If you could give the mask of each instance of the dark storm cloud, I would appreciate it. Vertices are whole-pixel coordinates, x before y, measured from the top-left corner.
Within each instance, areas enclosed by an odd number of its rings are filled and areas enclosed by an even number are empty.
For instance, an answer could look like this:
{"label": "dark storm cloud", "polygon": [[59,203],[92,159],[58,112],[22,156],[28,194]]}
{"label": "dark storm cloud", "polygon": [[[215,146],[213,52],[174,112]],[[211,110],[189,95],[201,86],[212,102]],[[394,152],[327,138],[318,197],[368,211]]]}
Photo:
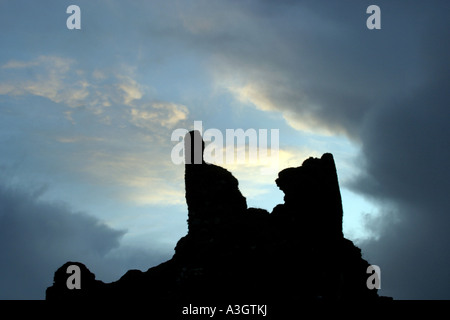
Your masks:
{"label": "dark storm cloud", "polygon": [[131,247],[120,247],[120,240],[125,232],[110,228],[97,219],[84,213],[74,212],[68,207],[62,203],[49,203],[40,201],[39,196],[45,189],[35,189],[38,191],[24,191],[16,187],[9,187],[4,185],[5,178],[0,185],[0,299],[43,299],[45,295],[45,289],[53,283],[53,272],[67,261],[80,261],[84,263],[97,275],[97,279],[107,282],[116,280],[129,269],[144,268],[161,261],[165,257],[155,252],[149,252]]}
{"label": "dark storm cloud", "polygon": [[[449,248],[450,238],[448,231],[450,224],[450,207],[448,199],[448,193],[450,189],[450,172],[447,167],[450,162],[450,151],[448,147],[450,132],[448,124],[450,99],[448,91],[450,83],[448,76],[440,76],[437,72],[436,80],[409,97],[380,110],[366,123],[362,136],[364,157],[367,162],[364,175],[355,182],[353,188],[383,202],[392,202],[396,210],[396,218],[400,222],[382,216],[368,221],[368,226],[382,224],[379,241],[361,244],[366,251],[371,254],[373,262],[385,266],[386,293],[401,298],[450,298],[449,286],[450,278],[447,268],[450,262]],[[441,61],[444,70],[447,62]]]}
{"label": "dark storm cloud", "polygon": [[[187,27],[178,31],[179,40],[212,53],[214,66],[220,77],[238,78],[245,84],[251,84],[258,93],[273,103],[275,109],[283,112],[291,125],[317,130],[323,129],[343,133],[354,139],[358,139],[361,126],[369,111],[391,97],[412,89],[422,81],[424,63],[415,36],[422,38],[426,37],[421,30],[428,21],[417,13],[427,15],[429,10],[420,7],[415,11],[411,8],[386,3],[383,7],[383,30],[369,31],[366,27],[366,4],[360,1],[346,2],[318,2],[306,1],[293,3],[251,2],[239,3],[226,9],[222,8],[199,7],[197,11],[187,10],[182,15]],[[417,23],[407,23],[406,17],[415,17]],[[208,25],[204,29],[197,26]]]}
{"label": "dark storm cloud", "polygon": [[[375,47],[363,57],[356,57],[346,68],[348,73],[358,73],[362,80],[360,84],[353,83],[345,72],[334,74],[333,81],[341,81],[341,85],[331,86],[335,91],[318,89],[308,93],[323,106],[316,114],[327,126],[335,122],[362,142],[362,156],[366,164],[363,176],[356,180],[352,189],[363,193],[382,204],[392,204],[382,206],[386,212],[379,217],[368,221],[368,225],[380,234],[380,239],[361,244],[370,262],[382,266],[383,282],[382,294],[391,295],[397,298],[422,299],[450,299],[450,276],[446,268],[450,262],[449,247],[450,206],[447,198],[450,187],[450,172],[447,167],[450,162],[450,151],[447,146],[450,136],[450,129],[448,125],[450,100],[449,96],[448,29],[448,20],[442,14],[444,8],[424,2],[422,6],[392,12],[382,21],[399,16],[398,23],[387,24],[380,39],[375,40],[379,47]],[[409,22],[404,15],[417,18],[416,23],[420,24],[422,30],[417,30],[411,21],[407,24],[411,29],[400,24]],[[368,47],[371,38],[367,41],[359,43]],[[395,46],[393,38],[401,42]],[[366,70],[361,73],[353,70]],[[374,75],[372,80],[365,79]]]}
{"label": "dark storm cloud", "polygon": [[449,24],[443,13],[448,11],[448,5],[439,1],[439,5],[425,4],[421,7],[415,7],[415,13],[421,25],[415,36],[409,36],[416,47],[416,52],[401,51],[404,58],[411,54],[420,56],[420,77],[424,80],[412,90],[406,90],[401,83],[397,84],[398,93],[383,104],[372,110],[370,116],[366,117],[360,136],[363,143],[362,154],[366,162],[365,174],[355,181],[354,189],[378,199],[379,203],[392,203],[395,211],[394,219],[382,216],[367,223],[384,226],[377,229],[381,232],[379,241],[362,243],[363,250],[372,256],[372,261],[383,266],[385,283],[384,293],[400,298],[427,299],[450,299],[450,275],[446,269],[450,262],[449,248],[450,204],[448,200],[448,193],[450,189],[450,172],[447,167],[450,162],[450,151],[448,147],[450,129],[448,125],[450,100],[449,88],[450,82],[450,65],[448,61],[450,50],[448,42]]}
{"label": "dark storm cloud", "polygon": [[[217,31],[225,41],[218,43],[209,39],[215,38],[209,33],[191,35],[194,42],[213,51],[221,75],[237,75],[244,85],[251,84],[257,93],[270,103],[271,109],[281,111],[293,127],[298,122],[312,130],[325,129],[332,132],[344,134],[362,145],[359,164],[363,173],[349,187],[380,204],[381,215],[368,220],[366,225],[380,235],[380,239],[362,243],[363,251],[370,262],[381,266],[383,278],[382,294],[403,298],[450,298],[450,277],[446,268],[450,263],[448,251],[450,216],[448,193],[450,189],[450,172],[447,167],[450,162],[449,89],[449,38],[448,1],[410,1],[406,2],[376,1],[381,8],[382,30],[367,30],[365,22],[368,17],[364,10],[372,3],[361,1],[331,2],[303,1],[294,3],[247,2],[237,10],[230,10],[230,22],[233,17],[251,27],[238,32],[236,28],[222,29]],[[209,16],[213,20],[214,12],[197,12],[198,16]]]}
{"label": "dark storm cloud", "polygon": [[0,276],[1,285],[0,298],[9,299],[43,298],[46,286],[52,285],[52,271],[68,260],[76,260],[85,257],[93,258],[97,256],[103,256],[118,245],[123,232],[111,229],[94,218],[85,214],[73,212],[63,204],[52,204],[39,201],[39,194],[35,192],[25,192],[15,188],[0,185],[0,253],[1,257]]}

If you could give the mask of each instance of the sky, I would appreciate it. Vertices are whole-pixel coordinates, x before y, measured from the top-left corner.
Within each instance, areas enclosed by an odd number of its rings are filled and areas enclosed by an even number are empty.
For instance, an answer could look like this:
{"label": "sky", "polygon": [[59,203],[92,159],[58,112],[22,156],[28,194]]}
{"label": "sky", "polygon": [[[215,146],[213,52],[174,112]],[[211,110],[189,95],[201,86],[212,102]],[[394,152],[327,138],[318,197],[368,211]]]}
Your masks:
{"label": "sky", "polygon": [[[279,130],[279,158],[277,171],[264,171],[267,162],[223,163],[238,179],[240,188],[249,206],[270,210],[283,201],[283,195],[274,182],[280,169],[299,166],[304,160],[330,151],[334,155],[342,194],[344,214],[343,234],[362,249],[363,258],[381,268],[381,294],[400,299],[450,299],[450,248],[450,203],[447,196],[450,186],[449,68],[449,1],[200,1],[132,1],[104,0],[46,1],[4,0],[0,2],[0,290],[0,299],[45,299],[45,289],[52,284],[54,271],[67,261],[81,261],[104,282],[116,281],[129,269],[145,270],[171,258],[177,240],[187,233],[187,209],[184,196],[184,166],[172,163],[171,152],[176,144],[170,137],[177,128],[192,130],[195,121],[202,121],[203,129]],[[81,10],[81,29],[68,30],[66,8],[75,3]],[[379,5],[381,29],[368,29],[366,8],[373,4]]]}

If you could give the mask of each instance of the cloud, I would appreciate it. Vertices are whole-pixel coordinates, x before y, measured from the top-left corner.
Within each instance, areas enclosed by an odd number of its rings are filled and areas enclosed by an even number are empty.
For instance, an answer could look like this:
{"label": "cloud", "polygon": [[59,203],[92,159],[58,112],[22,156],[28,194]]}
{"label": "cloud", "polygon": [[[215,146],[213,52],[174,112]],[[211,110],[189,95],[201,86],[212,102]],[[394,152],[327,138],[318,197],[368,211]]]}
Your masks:
{"label": "cloud", "polygon": [[[324,125],[321,117],[315,114],[321,108],[309,100],[306,95],[299,92],[291,92],[288,85],[282,86],[275,84],[262,84],[250,82],[241,87],[229,87],[230,92],[240,101],[251,104],[260,110],[267,111],[281,111],[285,120],[288,125],[297,130],[305,132],[332,135],[336,133],[343,133],[346,131],[337,125],[333,126],[328,125]],[[270,79],[266,75],[265,79]],[[271,96],[275,92],[276,96]]]}
{"label": "cloud", "polygon": [[386,279],[386,292],[401,298],[421,298],[448,299],[450,278],[444,268],[450,260],[448,253],[448,244],[450,240],[447,230],[450,223],[448,197],[450,186],[450,172],[445,169],[450,161],[450,151],[445,147],[450,131],[445,119],[446,109],[450,102],[450,98],[447,88],[450,83],[448,76],[436,74],[436,81],[416,92],[410,97],[404,99],[377,112],[366,125],[363,136],[363,153],[367,162],[362,175],[353,183],[353,189],[379,201],[392,204],[393,215],[376,217],[367,221],[380,236],[379,241],[372,243],[363,243],[362,247],[373,254],[373,259],[384,265],[390,283]]}
{"label": "cloud", "polygon": [[[129,121],[138,127],[152,130],[156,130],[160,127],[171,129],[181,121],[187,119],[189,109],[184,105],[171,102],[155,100],[153,89],[149,86],[139,83],[134,77],[134,68],[127,66],[122,67],[115,74],[97,69],[90,73],[77,67],[78,63],[74,60],[57,56],[40,56],[32,60],[26,61],[11,60],[3,65],[2,69],[13,72],[0,78],[0,94],[13,96],[26,95],[43,97],[70,109],[63,111],[67,118],[72,124],[76,124],[75,115],[77,111],[72,109],[87,110],[91,113],[98,116],[100,121],[107,124],[122,122],[123,117],[129,112]],[[131,109],[124,109],[123,105]],[[108,108],[113,110],[106,112]],[[24,74],[22,69],[26,69]]]}
{"label": "cloud", "polygon": [[[58,105],[33,99],[29,104],[18,104],[19,109],[13,111],[22,113],[21,121],[18,117],[7,118],[15,124],[3,126],[2,131],[14,141],[19,143],[4,145],[4,153],[24,155],[36,162],[31,167],[39,167],[39,175],[53,177],[59,173],[70,176],[72,184],[89,182],[112,191],[118,199],[140,205],[157,204],[179,204],[184,203],[183,187],[178,185],[183,181],[179,171],[171,167],[170,154],[170,132],[176,125],[182,125],[189,115],[189,110],[185,105],[154,99],[151,88],[138,82],[131,67],[123,67],[123,73],[97,69],[92,72],[85,71],[77,65],[77,61],[53,56],[42,56],[28,61],[13,60],[3,65],[4,69],[12,70],[27,69],[31,76],[24,74],[16,74],[10,79],[4,76],[0,78],[0,93],[11,95],[11,101],[17,100],[14,90],[21,95],[31,97],[44,97]],[[82,84],[82,91],[71,90],[71,82]],[[166,181],[159,176],[164,171],[167,177],[173,177],[172,181]],[[40,125],[26,126],[24,119]],[[52,113],[61,109],[60,117]],[[18,133],[11,134],[13,126]],[[65,121],[69,121],[72,126],[65,125]],[[55,119],[61,124],[54,124]],[[159,186],[156,190],[154,184]]]}
{"label": "cloud", "polygon": [[92,216],[82,212],[76,212],[62,202],[58,203],[42,201],[40,196],[47,190],[42,188],[28,190],[24,187],[13,186],[2,183],[0,187],[0,281],[1,285],[0,299],[45,299],[45,289],[53,284],[53,273],[63,264],[68,261],[79,261],[85,263],[96,275],[97,279],[107,282],[118,280],[128,269],[138,269],[145,270],[149,267],[170,258],[170,252],[166,252],[156,244],[145,249],[130,245],[122,244],[122,239],[126,231],[113,229]]}
{"label": "cloud", "polygon": [[[11,60],[1,67],[7,71],[0,81],[1,94],[24,95],[32,95],[46,98],[56,103],[61,103],[72,108],[83,106],[90,95],[89,89],[90,85],[88,81],[83,77],[81,71],[73,68],[76,64],[74,60],[57,56],[41,56],[29,61],[21,61]],[[8,90],[4,88],[15,88]]]}
{"label": "cloud", "polygon": [[[249,161],[249,149],[244,146],[235,146],[235,153],[243,152],[245,155],[245,161],[244,163],[236,161],[229,163],[225,161],[217,164],[224,167],[243,178],[245,180],[253,181],[257,185],[273,184],[275,179],[277,178],[278,172],[286,168],[300,166],[303,161],[311,156],[316,157],[322,156],[317,151],[306,148],[283,147],[278,149],[277,158],[275,151],[273,157],[262,158],[258,157],[257,161]],[[226,161],[226,146],[222,150],[218,148],[217,151],[223,154]],[[270,146],[267,151],[270,152]]]}
{"label": "cloud", "polygon": [[[382,286],[385,294],[401,298],[448,298],[449,281],[445,267],[450,262],[447,245],[450,239],[444,231],[450,225],[448,195],[450,176],[446,167],[450,160],[447,144],[450,135],[448,121],[449,90],[448,35],[449,23],[444,14],[449,5],[438,1],[431,3],[412,1],[406,6],[390,2],[380,2],[383,20],[381,31],[369,31],[365,26],[367,4],[359,2],[329,3],[304,1],[293,3],[258,3],[234,4],[242,9],[240,15],[246,17],[246,25],[253,25],[240,33],[233,29],[216,31],[210,26],[207,33],[196,32],[192,41],[211,53],[211,71],[217,86],[227,89],[234,98],[241,103],[250,104],[263,111],[280,112],[288,124],[296,130],[324,134],[342,135],[360,147],[359,161],[354,161],[359,175],[348,187],[378,204],[381,214],[368,220],[379,240],[362,244],[372,263],[379,262],[386,277]],[[212,22],[215,13],[206,9],[188,14],[208,17]]]}
{"label": "cloud", "polygon": [[[384,18],[389,18],[389,30],[370,33],[365,26],[365,7],[362,3],[329,4],[305,1],[297,4],[272,4],[243,6],[241,14],[246,15],[247,23],[256,27],[246,29],[246,37],[242,38],[240,34],[228,34],[228,41],[221,44],[210,42],[208,37],[204,37],[205,45],[211,44],[214,78],[217,84],[228,89],[240,101],[247,101],[262,110],[279,111],[289,125],[298,130],[324,134],[345,134],[348,138],[358,141],[362,124],[371,111],[399,94],[408,93],[426,82],[424,71],[425,63],[420,54],[421,44],[426,37],[423,30],[419,31],[416,23],[407,31],[401,24],[405,16],[423,13],[421,17],[432,14],[429,5],[417,6],[417,1],[403,13],[399,5],[384,3]],[[269,7],[273,14],[267,14]],[[417,32],[417,37],[412,36]]]}
{"label": "cloud", "polygon": [[[143,96],[143,92],[142,88],[135,80],[130,77],[120,77],[121,83],[116,86],[123,91],[123,103],[126,105],[131,105],[131,104],[134,100],[138,100],[142,98]],[[98,77],[98,71],[94,75],[97,79]]]}
{"label": "cloud", "polygon": [[[9,91],[4,89],[0,91],[3,94],[23,95],[27,94],[44,97],[54,102],[59,103],[63,102],[71,107],[79,107],[89,94],[88,89],[89,84],[85,81],[81,79],[75,80],[67,80],[68,76],[73,74],[72,66],[74,65],[74,60],[55,56],[40,56],[32,61],[21,61],[11,60],[1,67],[6,70],[13,80],[7,80],[2,84],[2,88],[8,88],[15,87]],[[33,77],[25,77],[23,71],[31,73]]]}
{"label": "cloud", "polygon": [[13,299],[44,298],[45,287],[52,284],[52,276],[51,272],[68,260],[89,259],[96,259],[104,256],[113,249],[118,247],[120,239],[125,232],[112,229],[91,216],[83,213],[74,212],[63,204],[56,204],[41,202],[38,195],[11,187],[0,185],[0,236],[1,270],[0,274],[2,285],[1,298]]}
{"label": "cloud", "polygon": [[450,278],[447,271],[450,257],[448,249],[448,218],[442,216],[435,219],[428,217],[428,210],[424,211],[410,206],[403,205],[393,211],[392,206],[386,208],[383,214],[367,220],[365,226],[372,229],[378,235],[377,240],[363,241],[357,244],[362,248],[363,256],[372,263],[380,266],[382,274],[381,294],[391,296],[398,299],[450,299],[448,285]]}
{"label": "cloud", "polygon": [[[239,180],[239,188],[242,194],[247,198],[247,202],[249,206],[264,208],[270,212],[277,204],[285,203],[283,199],[284,195],[282,191],[277,188],[275,181],[278,177],[278,172],[286,168],[300,166],[304,160],[310,157],[319,157],[323,154],[308,148],[282,147],[278,151],[278,158],[270,157],[263,159],[258,158],[258,161],[249,161],[248,153],[248,148],[244,151],[246,155],[246,159],[245,163],[236,162],[230,163],[225,162],[218,164],[231,172]],[[236,146],[236,152],[238,152],[246,147]],[[222,152],[225,158],[225,149]],[[270,197],[266,196],[270,194]]]}
{"label": "cloud", "polygon": [[131,108],[131,122],[138,127],[147,129],[152,131],[161,126],[170,129],[174,128],[179,122],[187,119],[189,112],[186,106],[179,104],[164,102],[156,102],[149,105],[142,106],[139,108]]}

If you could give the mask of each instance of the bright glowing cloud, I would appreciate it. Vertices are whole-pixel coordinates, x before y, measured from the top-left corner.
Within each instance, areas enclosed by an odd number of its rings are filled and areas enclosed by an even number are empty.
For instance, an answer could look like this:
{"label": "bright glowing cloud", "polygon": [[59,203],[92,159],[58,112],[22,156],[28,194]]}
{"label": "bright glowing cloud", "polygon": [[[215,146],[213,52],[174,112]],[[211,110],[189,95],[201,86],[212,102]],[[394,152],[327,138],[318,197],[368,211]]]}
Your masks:
{"label": "bright glowing cloud", "polygon": [[186,120],[189,112],[187,107],[183,105],[172,103],[162,102],[158,102],[143,106],[140,108],[134,108],[130,110],[131,118],[131,122],[136,126],[154,131],[156,127],[162,126],[169,129],[175,127],[181,120]]}
{"label": "bright glowing cloud", "polygon": [[[311,110],[317,110],[321,108],[309,101],[305,95],[298,92],[287,92],[291,89],[285,87],[281,88],[272,87],[267,91],[264,85],[253,82],[248,83],[242,86],[228,85],[224,84],[227,90],[239,101],[244,104],[250,104],[260,110],[265,111],[280,112],[288,125],[299,131],[324,135],[331,136],[337,133],[345,133],[337,127],[333,127],[322,122]],[[297,96],[295,103],[298,105],[292,105],[292,101],[287,101],[286,97],[293,97]],[[276,96],[272,98],[273,92],[270,91],[275,91]],[[277,99],[277,96],[283,96],[283,99]]]}
{"label": "bright glowing cloud", "polygon": [[[278,169],[272,170],[265,169],[272,169],[272,164],[266,160],[260,161],[247,162],[243,164],[229,164],[225,163],[221,165],[231,172],[239,180],[239,187],[241,191],[246,198],[249,205],[253,205],[253,203],[264,202],[259,204],[265,206],[269,211],[277,204],[283,203],[282,196],[282,192],[278,190],[275,181],[278,176],[278,172],[289,167],[297,167],[301,165],[303,161],[311,156],[320,157],[321,155],[316,151],[305,148],[292,148],[287,147],[279,149]],[[270,201],[262,201],[258,197],[269,193],[271,197]]]}
{"label": "bright glowing cloud", "polygon": [[142,88],[135,80],[129,77],[120,77],[123,82],[123,83],[117,85],[119,89],[121,89],[123,93],[123,103],[126,105],[131,105],[131,104],[134,100],[138,100],[142,98],[143,97],[143,93]]}
{"label": "bright glowing cloud", "polygon": [[265,111],[273,111],[277,110],[273,103],[263,92],[260,87],[259,89],[256,84],[250,84],[250,83],[243,86],[239,87],[232,86],[227,89],[241,102],[246,103],[250,103],[259,109]]}

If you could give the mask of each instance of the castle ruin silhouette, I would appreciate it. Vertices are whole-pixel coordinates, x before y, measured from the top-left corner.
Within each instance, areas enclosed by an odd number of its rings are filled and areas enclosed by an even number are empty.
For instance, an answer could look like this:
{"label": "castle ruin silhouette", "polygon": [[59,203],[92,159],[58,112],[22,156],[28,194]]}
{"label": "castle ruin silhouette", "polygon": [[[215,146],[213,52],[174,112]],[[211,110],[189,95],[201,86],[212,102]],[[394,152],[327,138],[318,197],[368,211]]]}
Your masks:
{"label": "castle ruin silhouette", "polygon": [[[320,158],[308,158],[300,167],[283,169],[279,174],[275,184],[284,192],[284,203],[276,206],[271,213],[263,209],[248,208],[246,200],[238,188],[238,181],[228,170],[216,165],[205,163],[202,156],[204,144],[199,132],[192,131],[187,135],[185,175],[186,201],[188,208],[188,233],[177,242],[174,256],[169,260],[145,271],[131,270],[115,282],[105,283],[99,280],[81,262],[68,262],[56,271],[53,285],[46,290],[46,300],[92,300],[105,299],[157,301],[207,299],[218,301],[229,299],[253,299],[303,301],[328,300],[332,301],[351,300],[374,300],[379,298],[376,289],[368,289],[366,282],[369,263],[362,258],[360,249],[343,236],[342,225],[343,211],[337,173],[332,154],[326,153]],[[81,267],[81,290],[69,290],[66,285],[68,275],[66,269],[71,263]]]}

